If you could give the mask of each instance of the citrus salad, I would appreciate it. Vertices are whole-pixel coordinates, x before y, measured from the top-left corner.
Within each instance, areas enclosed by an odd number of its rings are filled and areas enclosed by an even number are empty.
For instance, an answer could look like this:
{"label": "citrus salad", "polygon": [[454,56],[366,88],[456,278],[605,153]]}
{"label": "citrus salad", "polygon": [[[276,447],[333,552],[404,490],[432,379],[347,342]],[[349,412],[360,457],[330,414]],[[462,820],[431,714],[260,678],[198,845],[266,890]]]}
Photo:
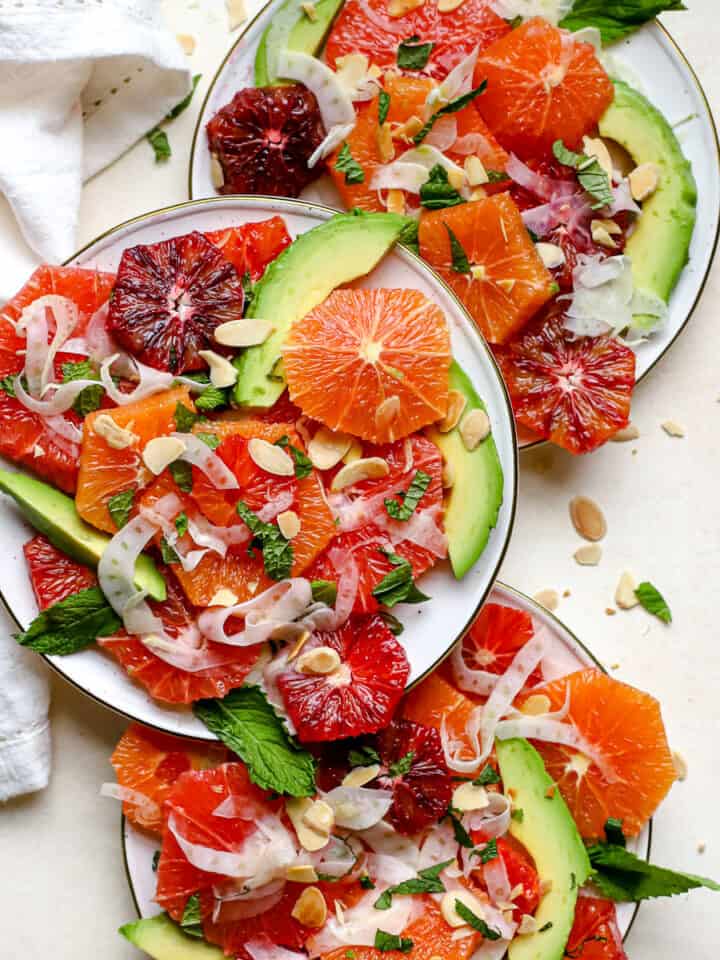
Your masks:
{"label": "citrus salad", "polygon": [[[116,275],[77,268],[41,267],[0,316],[0,451],[38,476],[0,470],[0,485],[39,533],[23,548],[40,614],[17,640],[42,654],[69,655],[98,643],[157,701],[176,705],[225,696],[250,678],[260,683],[303,740],[329,740],[377,730],[386,725],[407,683],[410,668],[397,609],[431,601],[416,582],[440,561],[460,580],[474,565],[487,543],[502,503],[503,477],[488,414],[468,377],[453,359],[447,317],[418,289],[352,288],[349,281],[367,274],[399,238],[407,219],[393,214],[339,214],[292,241],[281,217],[205,234],[197,232],[123,250]],[[337,255],[333,268],[326,263],[329,244]]]}
{"label": "citrus salad", "polygon": [[602,41],[617,40],[672,3],[616,3],[606,12],[598,3],[525,0],[288,0],[276,4],[255,56],[254,86],[242,89],[208,121],[206,133],[217,187],[221,193],[297,196],[324,172],[334,181],[336,203],[352,208],[408,214],[415,224],[403,237],[454,290],[495,352],[526,439],[547,439],[576,454],[592,451],[627,425],[636,374],[634,348],[665,323],[669,299],[687,259],[695,222],[696,190],[691,168],[668,121],[640,91],[607,72],[617,67],[602,50]]}
{"label": "citrus salad", "polygon": [[302,960],[380,960],[384,957],[454,960],[562,960],[624,960],[615,904],[717,886],[715,882],[654,867],[629,849],[673,784],[675,772],[658,704],[652,697],[570,657],[552,632],[526,610],[491,601],[445,663],[402,699],[391,720],[378,733],[302,747],[279,737],[280,718],[258,711],[258,688],[239,690],[215,729],[223,743],[208,746],[159,734],[135,725],[126,730],[112,757],[118,783],[104,784],[101,793],[123,801],[124,813],[143,834],[157,837],[152,898],[163,913],[125,925],[120,932],[155,960]]}

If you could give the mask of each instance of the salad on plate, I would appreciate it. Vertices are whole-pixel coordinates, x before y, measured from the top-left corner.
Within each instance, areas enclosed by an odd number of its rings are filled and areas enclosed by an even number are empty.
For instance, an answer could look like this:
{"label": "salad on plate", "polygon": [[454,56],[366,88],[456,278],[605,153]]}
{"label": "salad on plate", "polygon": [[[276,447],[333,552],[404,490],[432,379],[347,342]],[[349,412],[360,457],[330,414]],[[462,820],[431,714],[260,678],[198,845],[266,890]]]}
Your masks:
{"label": "salad on plate", "polygon": [[403,237],[455,291],[492,347],[510,393],[517,423],[525,440],[547,439],[576,454],[592,451],[627,426],[636,375],[635,348],[665,324],[670,296],[686,263],[696,217],[696,187],[690,165],[668,120],[625,75],[602,45],[625,36],[674,2],[613,3],[608,11],[582,0],[312,0],[276,0],[255,54],[253,83],[238,90],[205,124],[218,192],[309,197],[319,177],[332,182],[335,205],[409,215],[415,224]]}
{"label": "salad on plate", "polygon": [[[497,590],[449,659],[403,698],[386,724],[374,734],[340,738],[331,743],[281,744],[276,736],[282,718],[251,712],[256,687],[241,690],[236,708],[217,720],[221,743],[210,747],[130,726],[111,757],[118,782],[103,785],[102,794],[123,801],[129,875],[144,918],[123,927],[120,933],[156,960],[302,960],[379,960],[404,956],[418,960],[563,960],[624,960],[621,930],[628,927],[628,904],[703,886],[720,889],[713,881],[655,867],[642,858],[639,837],[676,778],[658,703],[653,697],[604,674],[582,650],[565,648],[532,601]],[[269,746],[259,751],[242,732],[250,725]]]}

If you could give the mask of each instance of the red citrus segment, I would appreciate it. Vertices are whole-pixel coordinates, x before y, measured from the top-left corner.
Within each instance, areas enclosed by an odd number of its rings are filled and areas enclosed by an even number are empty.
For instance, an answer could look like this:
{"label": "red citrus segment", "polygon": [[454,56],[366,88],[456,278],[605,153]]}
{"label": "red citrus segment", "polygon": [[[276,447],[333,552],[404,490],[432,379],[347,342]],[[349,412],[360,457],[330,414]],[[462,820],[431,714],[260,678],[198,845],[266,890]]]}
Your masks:
{"label": "red citrus segment", "polygon": [[466,733],[466,728],[470,715],[477,705],[448,682],[439,672],[435,671],[414,688],[403,701],[400,713],[405,718],[434,727],[439,731],[444,723],[451,739],[467,744],[470,752],[470,743]]}
{"label": "red citrus segment", "polygon": [[442,78],[479,44],[481,50],[510,31],[508,24],[492,10],[486,0],[466,0],[460,10],[444,13],[439,11],[436,3],[428,2],[400,17],[390,17],[386,0],[347,0],[335,21],[327,41],[325,52],[327,61],[334,69],[338,57],[355,53],[366,54],[371,62],[381,68],[396,67],[398,45],[410,36],[417,35],[423,42],[432,41],[434,45],[425,73],[438,79]]}
{"label": "red citrus segment", "polygon": [[447,408],[448,376],[451,353],[447,321],[440,309],[417,290],[384,289],[358,290],[345,289],[335,291],[322,303],[292,327],[283,348],[284,367],[291,399],[308,415],[331,427],[377,443],[385,443],[408,435],[443,416]]}
{"label": "red citrus segment", "polygon": [[97,578],[94,572],[87,567],[78,563],[56,548],[43,535],[37,535],[25,544],[23,548],[34,593],[41,611],[80,591],[96,585]]}
{"label": "red citrus segment", "polygon": [[454,145],[447,152],[448,157],[461,165],[469,154],[465,152],[471,147],[470,154],[477,156],[487,171],[504,171],[508,158],[507,152],[501,147],[488,126],[480,115],[474,103],[456,113],[457,138]]}
{"label": "red citrus segment", "polygon": [[140,490],[152,480],[152,475],[143,463],[141,454],[147,442],[157,436],[169,434],[175,429],[174,414],[178,402],[193,410],[188,389],[183,387],[156,394],[144,400],[114,409],[111,415],[116,424],[129,429],[138,438],[130,446],[120,449],[109,446],[105,439],[95,432],[94,426],[98,416],[108,411],[100,411],[87,415],[84,424],[76,506],[82,518],[94,526],[113,535],[118,530],[108,510],[107,503],[112,496],[129,489]]}
{"label": "red citrus segment", "polygon": [[[537,253],[515,204],[506,192],[489,198],[422,214],[419,230],[420,254],[436,269],[465,305],[487,340],[493,343],[503,343],[520,330],[537,311],[553,295],[553,279]],[[449,227],[464,250],[471,267],[471,272],[459,272],[454,268]]]}
{"label": "red citrus segment", "polygon": [[[462,656],[467,666],[474,670],[482,670],[495,674],[504,674],[517,654],[534,635],[534,630],[531,616],[527,612],[495,603],[486,603],[462,641]],[[539,665],[533,671],[527,681],[527,686],[531,687],[541,682],[543,678]]]}
{"label": "red citrus segment", "polygon": [[277,684],[289,715],[298,732],[299,740],[311,742],[333,740],[377,731],[387,724],[403,692],[409,671],[406,653],[380,617],[375,615],[367,617],[352,617],[335,631],[316,633],[303,647],[304,652],[324,645],[339,653],[341,664],[331,675],[317,675],[302,673],[292,661],[278,676]]}
{"label": "red citrus segment", "polygon": [[503,146],[524,158],[549,154],[555,141],[561,139],[571,148],[579,146],[583,136],[593,130],[613,98],[613,86],[590,44],[575,40],[570,33],[558,29],[537,16],[509,32],[481,53],[475,69],[475,84],[487,79],[487,90],[476,100],[477,108]]}
{"label": "red citrus segment", "polygon": [[604,825],[608,818],[621,818],[626,835],[637,835],[669,790],[676,777],[658,702],[648,694],[611,678],[596,669],[585,669],[533,690],[548,695],[552,710],[561,709],[569,692],[568,722],[572,724],[602,759],[605,774],[588,758],[573,748],[540,742],[534,744],[542,755],[549,774],[557,784],[584,838],[598,838],[604,836]]}
{"label": "red citrus segment", "polygon": [[635,382],[635,356],[632,350],[616,338],[608,336],[576,337],[563,327],[562,316],[541,317],[515,340],[494,351],[509,391],[517,421],[544,439],[548,439],[575,454],[591,452],[629,423],[631,397]]}
{"label": "red citrus segment", "polygon": [[209,885],[216,879],[215,875],[203,872],[189,863],[174,836],[166,830],[163,836],[163,843],[157,871],[156,901],[175,921],[180,922],[188,899],[204,887]]}
{"label": "red citrus segment", "polygon": [[267,265],[275,259],[292,241],[282,218],[276,216],[263,221],[248,223],[237,226],[205,233],[206,238],[212,242],[234,266],[241,277],[248,272],[252,281],[257,281],[262,275]]}
{"label": "red citrus segment", "polygon": [[92,316],[107,300],[112,290],[115,280],[115,274],[73,267],[42,265],[35,270],[28,281],[14,297],[4,305],[0,314],[0,319],[18,320],[24,308],[40,297],[47,295],[56,295],[68,298],[77,306],[79,313],[78,323],[72,335],[79,336],[83,334]]}
{"label": "red citrus segment", "polygon": [[585,960],[628,960],[617,923],[616,907],[613,902],[593,897],[581,896],[576,903],[574,924],[565,949],[565,957],[578,958]]}
{"label": "red citrus segment", "polygon": [[171,736],[133,723],[124,733],[111,756],[111,760],[119,785],[141,793],[158,806],[158,815],[148,815],[145,809],[133,803],[123,802],[123,812],[134,824],[159,833],[162,826],[161,808],[173,788],[175,782],[181,774],[190,769],[203,769],[224,762],[228,753],[222,745],[203,744]]}
{"label": "red citrus segment", "polygon": [[[513,898],[513,917],[519,923],[523,914],[534,915],[540,900],[540,879],[532,859],[522,846],[509,835],[496,839],[497,852],[504,864],[510,890],[517,891]],[[470,833],[474,843],[479,844],[488,841],[481,831],[475,830]]]}

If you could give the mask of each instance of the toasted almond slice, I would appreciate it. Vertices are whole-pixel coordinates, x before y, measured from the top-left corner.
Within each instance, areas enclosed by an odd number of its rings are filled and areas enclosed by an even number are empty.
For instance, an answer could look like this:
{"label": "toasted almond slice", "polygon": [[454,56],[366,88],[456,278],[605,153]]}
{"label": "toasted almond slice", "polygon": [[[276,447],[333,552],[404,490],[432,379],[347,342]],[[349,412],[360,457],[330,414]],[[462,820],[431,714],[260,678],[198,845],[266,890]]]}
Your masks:
{"label": "toasted almond slice", "polygon": [[538,716],[550,712],[551,706],[551,700],[544,694],[533,694],[523,704],[520,710],[527,715]]}
{"label": "toasted almond slice", "polygon": [[378,127],[377,135],[378,151],[382,163],[389,163],[395,158],[395,150],[392,135],[392,131],[388,123],[384,123]]}
{"label": "toasted almond slice", "polygon": [[[484,166],[478,156],[472,155],[466,157],[463,165],[468,184],[472,187],[478,186],[488,182],[489,178]],[[448,2],[455,2],[455,0],[448,0]],[[461,4],[463,0],[458,0]]]}
{"label": "toasted almond slice", "polygon": [[659,171],[656,165],[650,161],[639,165],[628,176],[631,194],[634,200],[641,202],[645,200],[655,192],[659,184]]}
{"label": "toasted almond slice", "polygon": [[528,935],[536,933],[538,929],[538,925],[535,917],[530,914],[523,914],[519,925],[517,929],[517,934],[521,936]]}
{"label": "toasted almond slice", "polygon": [[592,238],[595,243],[608,249],[616,249],[617,246],[605,224],[611,221],[597,220],[591,220],[591,230]]}
{"label": "toasted almond slice", "polygon": [[329,470],[338,464],[348,452],[355,441],[350,435],[333,431],[326,427],[322,426],[316,432],[308,444],[308,456],[315,467],[320,470]]}
{"label": "toasted almond slice", "polygon": [[150,439],[143,450],[142,458],[148,469],[156,476],[160,474],[186,450],[186,444],[178,438],[166,436],[161,436]]}
{"label": "toasted almond slice", "polygon": [[446,892],[441,901],[440,907],[442,915],[448,925],[454,928],[464,926],[467,922],[457,913],[456,906],[456,900],[458,900],[471,911],[477,917],[483,920],[485,915],[482,902],[468,890],[464,889],[459,889]]}
{"label": "toasted almond slice", "polygon": [[674,420],[667,420],[660,424],[665,433],[674,438],[681,438],[685,437],[685,429]]}
{"label": "toasted almond slice", "polygon": [[220,190],[224,185],[224,172],[221,164],[216,154],[212,152],[210,154],[211,176],[212,183],[216,190]]}
{"label": "toasted almond slice", "polygon": [[598,543],[591,543],[582,546],[577,549],[574,554],[574,558],[578,564],[586,566],[597,566],[602,556],[602,549]]}
{"label": "toasted almond slice", "polygon": [[226,7],[228,15],[230,31],[234,31],[238,27],[247,19],[247,12],[245,4],[245,0],[226,0]]}
{"label": "toasted almond slice", "polygon": [[560,267],[566,262],[565,254],[562,248],[558,245],[545,242],[539,242],[535,244],[535,249],[538,255],[547,269],[552,269]]}
{"label": "toasted almond slice", "polygon": [[205,360],[210,369],[210,379],[212,384],[216,387],[221,388],[229,387],[236,383],[238,372],[234,365],[225,357],[211,350],[202,350],[197,352],[201,358]]}
{"label": "toasted almond slice", "polygon": [[672,759],[678,781],[683,781],[687,779],[688,773],[688,766],[683,756],[678,751],[672,751]]}
{"label": "toasted almond slice", "polygon": [[425,0],[390,0],[388,7],[388,13],[390,17],[395,18],[401,17],[412,11],[417,9],[424,5]]}
{"label": "toasted almond slice", "polygon": [[312,864],[293,864],[286,868],[285,876],[288,881],[293,882],[307,884],[316,883],[319,879],[316,871]]}
{"label": "toasted almond slice", "polygon": [[336,492],[367,479],[376,479],[389,475],[389,466],[384,459],[376,457],[358,459],[349,464],[344,465],[336,474],[331,484],[331,491]]}
{"label": "toasted almond slice", "polygon": [[343,457],[342,460],[344,464],[349,464],[361,458],[362,456],[362,446],[359,440],[353,438],[351,445],[347,452]]}
{"label": "toasted almond slice", "polygon": [[459,427],[460,436],[466,449],[471,452],[477,448],[489,435],[491,431],[491,426],[489,418],[487,414],[484,410],[478,408],[471,411],[464,416]]}
{"label": "toasted almond slice", "polygon": [[603,512],[597,503],[590,498],[583,496],[576,496],[570,502],[569,507],[571,520],[578,534],[585,539],[591,541],[599,541],[604,537],[607,531],[607,525]]}
{"label": "toasted almond slice", "polygon": [[124,428],[117,424],[110,414],[106,413],[99,413],[93,421],[93,432],[104,439],[108,446],[114,449],[124,449],[132,445],[139,440],[138,436],[132,432],[131,428],[133,424],[131,420]]}
{"label": "toasted almond slice", "polygon": [[634,577],[627,571],[622,573],[615,591],[615,602],[618,607],[626,610],[635,607],[639,602],[635,592],[636,583]]}
{"label": "toasted almond slice", "polygon": [[585,154],[596,159],[608,177],[612,178],[613,174],[613,166],[611,157],[608,148],[602,139],[583,136],[583,150]]}
{"label": "toasted almond slice", "polygon": [[216,342],[224,346],[241,348],[258,345],[264,343],[275,328],[267,321],[254,318],[242,318],[235,320],[228,321],[217,326],[214,331],[213,335]]}
{"label": "toasted almond slice", "polygon": [[310,0],[306,0],[306,2],[301,3],[301,8],[305,14],[308,19],[313,22],[317,22],[318,16],[315,3]]}
{"label": "toasted almond slice", "polygon": [[269,473],[278,476],[294,476],[295,470],[293,459],[280,447],[260,438],[251,438],[248,444],[248,453],[257,466]]}
{"label": "toasted almond slice", "polygon": [[489,804],[487,792],[483,786],[473,784],[471,780],[458,786],[453,793],[452,804],[454,808],[464,812],[485,809]]}
{"label": "toasted almond slice", "polygon": [[396,395],[391,395],[381,402],[376,410],[375,417],[376,425],[378,429],[387,429],[400,413],[400,398]]}
{"label": "toasted almond slice", "polygon": [[404,215],[406,209],[403,191],[398,189],[391,189],[388,190],[386,203],[388,212]]}
{"label": "toasted almond slice", "polygon": [[487,194],[481,185],[472,189],[469,198],[469,202],[473,202],[482,200],[487,198]]}
{"label": "toasted almond slice", "polygon": [[448,394],[448,405],[445,417],[437,423],[437,427],[440,433],[447,433],[453,430],[457,425],[465,409],[467,402],[465,395],[461,392],[456,390],[450,390]]}
{"label": "toasted almond slice", "polygon": [[34,458],[38,458],[45,455],[45,451],[43,447],[36,443],[33,447],[32,453]]}
{"label": "toasted almond slice", "polygon": [[603,226],[611,236],[618,236],[622,234],[622,229],[618,223],[615,220],[607,218],[605,219],[602,218],[591,221]]}
{"label": "toasted almond slice", "polygon": [[307,797],[301,798],[287,798],[285,805],[287,814],[294,828],[301,846],[310,853],[321,849],[327,845],[329,838],[329,832],[321,832],[308,825],[303,817],[309,812],[315,801]]}
{"label": "toasted almond slice", "polygon": [[176,38],[179,44],[187,56],[191,56],[196,48],[196,41],[194,36],[186,34],[178,34]]}
{"label": "toasted almond slice", "polygon": [[295,643],[287,658],[288,663],[293,661],[300,653],[306,642],[312,635],[310,631],[304,630],[298,638]]}
{"label": "toasted almond slice", "polygon": [[470,272],[473,279],[478,280],[483,280],[487,279],[487,268],[482,264],[472,264],[470,268]]}
{"label": "toasted almond slice", "polygon": [[322,833],[329,836],[335,824],[335,817],[333,809],[328,803],[322,800],[315,800],[310,806],[302,815],[303,822],[309,827],[319,833]]}
{"label": "toasted almond slice", "polygon": [[238,599],[237,595],[227,588],[220,588],[212,597],[208,605],[213,606],[229,607],[238,603]]}
{"label": "toasted almond slice", "polygon": [[409,139],[413,138],[424,126],[424,121],[416,115],[413,115],[401,126],[396,129],[393,133],[394,136]]}
{"label": "toasted almond slice", "polygon": [[317,929],[323,926],[327,919],[327,907],[325,899],[321,891],[316,886],[311,886],[304,889],[298,898],[290,915],[306,927]]}
{"label": "toasted almond slice", "polygon": [[341,666],[341,658],[336,650],[328,646],[321,646],[300,654],[296,662],[296,669],[301,673],[317,675],[327,675],[335,672]]}
{"label": "toasted almond slice", "polygon": [[506,293],[510,294],[514,288],[516,283],[516,280],[512,278],[507,278],[503,279],[496,280],[496,285]]}
{"label": "toasted almond slice", "polygon": [[634,424],[630,423],[627,427],[621,429],[614,434],[610,439],[614,442],[628,442],[639,438],[640,434],[639,429]]}
{"label": "toasted almond slice", "polygon": [[533,599],[550,612],[556,611],[559,603],[559,596],[556,590],[550,589],[545,589],[535,593]]}
{"label": "toasted almond slice", "polygon": [[277,516],[277,524],[280,531],[285,539],[290,540],[297,536],[301,529],[301,521],[299,516],[293,510],[288,510],[281,513]]}
{"label": "toasted almond slice", "polygon": [[465,174],[464,170],[457,169],[450,169],[448,172],[448,181],[451,186],[458,191],[461,190],[465,183]]}
{"label": "toasted almond slice", "polygon": [[438,0],[437,8],[440,13],[452,12],[461,6],[466,0]]}
{"label": "toasted almond slice", "polygon": [[351,770],[344,778],[342,782],[342,786],[353,787],[361,787],[375,779],[379,775],[381,768],[378,763],[365,766],[358,766]]}

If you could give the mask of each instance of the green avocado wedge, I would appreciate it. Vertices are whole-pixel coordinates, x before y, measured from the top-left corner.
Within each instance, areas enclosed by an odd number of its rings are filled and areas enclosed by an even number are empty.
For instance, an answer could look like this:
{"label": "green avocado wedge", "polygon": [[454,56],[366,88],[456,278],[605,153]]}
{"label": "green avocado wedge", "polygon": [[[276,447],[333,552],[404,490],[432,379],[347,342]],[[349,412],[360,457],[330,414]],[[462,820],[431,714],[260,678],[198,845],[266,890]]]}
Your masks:
{"label": "green avocado wedge", "polygon": [[[659,174],[658,188],[642,203],[642,213],[626,245],[625,253],[631,258],[634,283],[637,292],[648,294],[667,303],[682,270],[688,261],[690,244],[696,219],[697,191],[691,167],[672,128],[660,111],[641,94],[622,81],[614,80],[615,98],[599,122],[600,135],[621,145],[629,154],[636,165],[653,163]],[[635,316],[635,327],[642,329],[653,325],[655,318],[648,316]]]}
{"label": "green avocado wedge", "polygon": [[[44,482],[24,474],[0,470],[0,490],[14,499],[28,522],[38,531],[46,536],[53,545],[77,561],[95,568],[110,541],[110,537],[85,523],[78,514],[73,499]],[[137,561],[135,582],[138,588],[145,590],[153,598],[161,601],[166,598],[166,585],[163,577],[149,556],[141,555]]]}
{"label": "green avocado wedge", "polygon": [[165,913],[149,918],[140,920],[126,924],[119,929],[120,934],[132,944],[142,950],[153,960],[224,960],[224,955],[220,949],[207,943],[203,940],[186,935]]}
{"label": "green avocado wedge", "polygon": [[[271,68],[272,54],[278,47],[314,55],[322,48],[335,18],[345,0],[318,0],[314,5],[315,19],[311,20],[302,10],[299,5],[299,0],[288,0],[274,13],[272,21],[262,34],[257,50],[254,67],[254,81],[256,87],[270,86],[282,82]],[[284,42],[289,30],[289,41]]]}
{"label": "green avocado wedge", "polygon": [[338,214],[299,236],[268,266],[256,289],[247,316],[269,320],[275,329],[264,343],[247,349],[234,360],[239,373],[233,397],[236,405],[267,408],[274,404],[285,388],[284,380],[278,369],[282,346],[292,324],[325,300],[336,287],[368,274],[398,239],[409,221],[407,217],[386,213],[367,213],[359,211],[348,214]]}
{"label": "green avocado wedge", "polygon": [[511,820],[510,834],[521,843],[532,857],[540,878],[549,888],[542,898],[535,914],[537,932],[514,939],[509,946],[508,960],[562,960],[573,921],[578,890],[588,879],[592,871],[587,852],[568,808],[547,772],[539,754],[525,739],[496,741],[496,751],[505,793],[512,791],[514,809],[522,811],[522,816]]}
{"label": "green avocado wedge", "polygon": [[[492,432],[473,451],[468,451],[461,438],[458,426],[446,434],[434,429],[427,431],[429,437],[440,449],[453,477],[453,482],[445,508],[444,523],[448,541],[449,560],[455,577],[460,580],[475,563],[486,547],[491,531],[495,525],[503,499],[503,473]],[[474,409],[487,410],[468,377],[457,362],[453,361],[450,368],[449,388],[463,394],[466,404],[460,423]]]}

